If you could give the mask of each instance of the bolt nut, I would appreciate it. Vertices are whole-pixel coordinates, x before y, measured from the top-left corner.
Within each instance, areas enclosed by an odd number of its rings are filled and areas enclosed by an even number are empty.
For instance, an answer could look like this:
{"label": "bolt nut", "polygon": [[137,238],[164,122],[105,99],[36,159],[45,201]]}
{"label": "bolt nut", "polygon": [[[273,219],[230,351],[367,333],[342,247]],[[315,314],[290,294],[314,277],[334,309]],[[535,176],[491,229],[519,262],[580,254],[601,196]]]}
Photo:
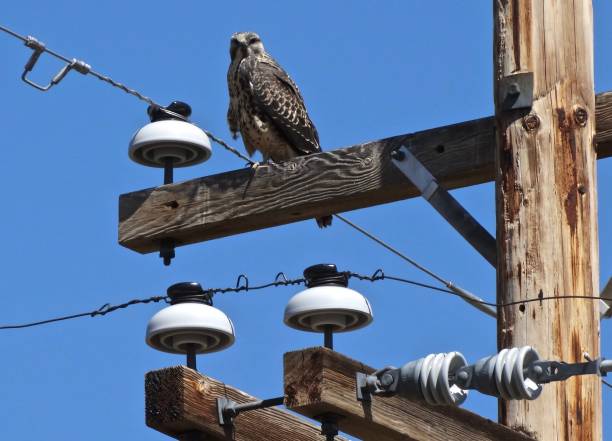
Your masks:
{"label": "bolt nut", "polygon": [[386,373],[381,377],[380,382],[381,386],[386,387],[390,386],[392,384],[394,380],[392,375],[388,373]]}
{"label": "bolt nut", "polygon": [[514,82],[510,83],[507,90],[507,94],[512,96],[519,95],[521,91],[520,88],[519,84],[517,82]]}
{"label": "bolt nut", "polygon": [[397,161],[402,161],[405,157],[405,153],[402,151],[398,149],[391,151],[391,158]]}
{"label": "bolt nut", "polygon": [[581,127],[587,126],[586,125],[588,118],[588,112],[584,107],[580,106],[576,106],[575,105],[573,115],[574,113],[574,120],[577,125]]}
{"label": "bolt nut", "polygon": [[535,114],[529,114],[523,118],[523,126],[526,131],[531,132],[535,131],[536,130],[540,127],[540,121],[539,117]]}

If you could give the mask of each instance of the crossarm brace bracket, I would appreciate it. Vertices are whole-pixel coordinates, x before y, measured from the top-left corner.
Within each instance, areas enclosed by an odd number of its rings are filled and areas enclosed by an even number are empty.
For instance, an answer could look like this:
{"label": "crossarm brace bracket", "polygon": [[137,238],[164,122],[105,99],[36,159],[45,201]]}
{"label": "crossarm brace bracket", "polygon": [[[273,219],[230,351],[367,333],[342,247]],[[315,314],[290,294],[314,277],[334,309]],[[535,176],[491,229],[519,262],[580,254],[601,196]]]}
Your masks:
{"label": "crossarm brace bracket", "polygon": [[495,239],[449,192],[439,185],[436,179],[429,171],[410,151],[406,146],[402,146],[393,152],[392,160],[394,165],[405,175],[420,192],[423,197],[441,214],[443,218],[471,244],[493,267],[497,267],[497,252]]}

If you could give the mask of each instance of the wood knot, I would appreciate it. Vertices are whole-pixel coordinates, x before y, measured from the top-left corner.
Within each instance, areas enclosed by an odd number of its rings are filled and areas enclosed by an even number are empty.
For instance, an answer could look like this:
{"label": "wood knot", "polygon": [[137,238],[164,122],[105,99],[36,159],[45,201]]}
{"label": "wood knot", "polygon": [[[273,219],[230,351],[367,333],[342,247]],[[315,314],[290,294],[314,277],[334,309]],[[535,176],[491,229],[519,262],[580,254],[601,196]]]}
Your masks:
{"label": "wood knot", "polygon": [[529,115],[524,116],[522,121],[524,129],[528,132],[532,132],[537,130],[540,126],[540,121],[539,117],[535,114],[529,114]]}
{"label": "wood knot", "polygon": [[178,208],[179,205],[177,201],[173,200],[173,201],[166,202],[164,205],[169,208],[174,209]]}
{"label": "wood knot", "polygon": [[577,125],[581,127],[585,127],[587,123],[588,117],[588,112],[584,107],[580,106],[574,106],[573,112],[574,120]]}
{"label": "wood knot", "polygon": [[362,159],[361,162],[361,166],[365,168],[371,166],[371,165],[373,161],[371,156],[369,156],[367,157]]}
{"label": "wood knot", "polygon": [[200,379],[196,382],[195,387],[198,393],[204,395],[208,393],[210,388],[208,383],[205,381]]}

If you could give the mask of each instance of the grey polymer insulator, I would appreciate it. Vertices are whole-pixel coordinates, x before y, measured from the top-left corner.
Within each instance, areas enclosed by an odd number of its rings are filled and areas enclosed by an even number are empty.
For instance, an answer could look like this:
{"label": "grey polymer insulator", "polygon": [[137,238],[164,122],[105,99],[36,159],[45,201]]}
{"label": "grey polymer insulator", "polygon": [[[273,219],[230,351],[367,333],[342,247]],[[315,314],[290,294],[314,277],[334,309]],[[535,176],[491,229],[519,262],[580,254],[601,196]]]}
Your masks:
{"label": "grey polymer insulator", "polygon": [[400,378],[397,391],[400,396],[415,400],[423,400],[432,405],[451,405],[460,406],[466,399],[469,392],[450,382],[449,377],[453,378],[460,368],[467,366],[467,362],[462,354],[458,352],[448,352],[450,353],[431,354],[418,360],[407,363],[400,370]]}
{"label": "grey polymer insulator", "polygon": [[606,375],[606,373],[612,372],[612,360],[602,360],[600,365],[600,369],[601,375]]}
{"label": "grey polymer insulator", "polygon": [[502,398],[508,400],[534,400],[539,396],[543,387],[524,375],[530,364],[540,359],[536,350],[528,345],[518,348],[503,349],[496,355],[483,358],[475,363],[473,375],[471,379],[470,389],[476,389],[482,393]]}

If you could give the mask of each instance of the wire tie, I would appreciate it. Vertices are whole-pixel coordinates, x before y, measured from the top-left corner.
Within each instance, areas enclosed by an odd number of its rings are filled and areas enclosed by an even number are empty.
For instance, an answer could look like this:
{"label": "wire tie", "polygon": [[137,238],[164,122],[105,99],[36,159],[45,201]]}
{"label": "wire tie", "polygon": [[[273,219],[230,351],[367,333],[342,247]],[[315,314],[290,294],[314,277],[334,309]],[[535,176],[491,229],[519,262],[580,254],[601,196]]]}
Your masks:
{"label": "wire tie", "polygon": [[[240,274],[237,279],[236,284],[236,289],[239,290],[248,290],[249,288],[249,280],[247,276],[243,274]],[[243,278],[245,282],[245,284],[244,285],[240,285],[240,283]]]}
{"label": "wire tie", "polygon": [[102,315],[102,316],[109,312],[110,305],[111,304],[107,303],[103,305],[95,311],[94,311],[89,315],[92,317],[94,317],[98,315]]}
{"label": "wire tie", "polygon": [[275,282],[281,282],[286,284],[289,283],[288,279],[287,279],[285,274],[282,271],[278,273],[275,278]]}
{"label": "wire tie", "polygon": [[376,280],[381,280],[385,278],[385,275],[382,269],[381,270],[380,268],[376,270],[371,277],[373,281]]}

